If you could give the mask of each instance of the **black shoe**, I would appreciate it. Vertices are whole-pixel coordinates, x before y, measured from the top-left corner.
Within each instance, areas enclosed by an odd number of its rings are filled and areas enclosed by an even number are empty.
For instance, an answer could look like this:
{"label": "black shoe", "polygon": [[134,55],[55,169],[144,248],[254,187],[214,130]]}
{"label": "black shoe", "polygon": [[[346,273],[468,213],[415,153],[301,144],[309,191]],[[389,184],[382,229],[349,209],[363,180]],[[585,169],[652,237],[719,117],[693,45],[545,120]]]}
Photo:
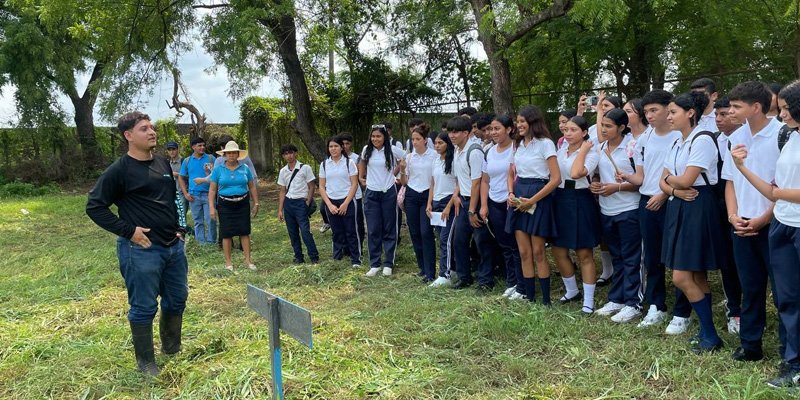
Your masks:
{"label": "black shoe", "polygon": [[292,260],[293,264],[299,265],[300,264],[304,264],[304,260],[302,259],[298,259],[296,258]]}
{"label": "black shoe", "polygon": [[757,351],[747,350],[741,347],[740,347],[732,354],[732,358],[737,361],[761,361],[764,357],[763,352]]}
{"label": "black shoe", "polygon": [[692,346],[691,351],[696,354],[712,353],[718,351],[723,348],[723,343],[720,339],[716,344],[710,345],[703,345],[701,341],[697,343]]}
{"label": "black shoe", "polygon": [[581,299],[581,294],[579,291],[576,295],[570,298],[567,298],[566,295],[561,297],[558,302],[563,305],[568,303],[577,301]]}
{"label": "black shoe", "polygon": [[418,272],[416,275],[419,277],[425,277],[425,273],[422,271]]}
{"label": "black shoe", "polygon": [[694,346],[699,344],[700,343],[700,339],[699,334],[697,335],[691,336],[689,339],[689,343]]}
{"label": "black shoe", "polygon": [[599,287],[603,287],[609,285],[611,282],[611,277],[605,278],[604,278],[601,277],[596,280],[596,286]]}
{"label": "black shoe", "polygon": [[181,346],[182,315],[173,315],[162,312],[159,323],[159,328],[162,347],[162,352],[165,354],[174,354],[181,351]]}
{"label": "black shoe", "polygon": [[767,385],[772,388],[794,388],[800,386],[800,371],[793,368],[789,368],[784,372],[777,377],[767,382]]}
{"label": "black shoe", "polygon": [[311,263],[313,264],[317,264],[321,261],[318,258],[316,259],[311,259]]}
{"label": "black shoe", "polygon": [[490,286],[482,284],[481,284],[476,287],[476,294],[479,295],[486,295],[491,294],[492,290],[494,289]]}
{"label": "black shoe", "polygon": [[454,289],[458,290],[466,288],[472,285],[472,282],[470,282],[463,280],[459,280],[459,281],[452,285],[451,288]]}
{"label": "black shoe", "polygon": [[138,371],[144,374],[153,377],[159,375],[160,371],[155,361],[153,345],[153,328],[152,323],[144,324],[135,324],[131,322],[130,327],[132,334],[132,339]]}
{"label": "black shoe", "polygon": [[430,283],[434,281],[434,279],[427,277],[423,277],[421,281],[422,281],[422,283],[426,284]]}

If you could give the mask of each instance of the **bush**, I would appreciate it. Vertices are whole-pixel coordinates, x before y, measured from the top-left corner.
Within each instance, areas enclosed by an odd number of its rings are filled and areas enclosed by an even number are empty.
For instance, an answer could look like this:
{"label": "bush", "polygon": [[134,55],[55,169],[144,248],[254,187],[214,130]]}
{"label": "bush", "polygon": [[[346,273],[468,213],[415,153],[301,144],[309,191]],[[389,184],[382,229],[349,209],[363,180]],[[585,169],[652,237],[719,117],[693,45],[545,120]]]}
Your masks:
{"label": "bush", "polygon": [[52,183],[40,186],[36,186],[32,184],[16,181],[0,185],[0,198],[11,197],[27,197],[40,196],[60,192],[60,188]]}

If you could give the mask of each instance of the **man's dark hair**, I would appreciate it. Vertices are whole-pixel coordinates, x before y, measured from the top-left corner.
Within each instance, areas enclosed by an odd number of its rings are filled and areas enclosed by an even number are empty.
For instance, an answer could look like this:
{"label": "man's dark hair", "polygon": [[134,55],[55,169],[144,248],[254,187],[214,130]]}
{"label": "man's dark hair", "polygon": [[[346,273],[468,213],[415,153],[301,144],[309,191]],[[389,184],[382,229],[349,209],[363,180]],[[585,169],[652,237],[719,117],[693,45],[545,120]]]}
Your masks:
{"label": "man's dark hair", "polygon": [[440,125],[440,129],[447,129],[447,126],[448,122],[446,121],[442,121]]}
{"label": "man's dark hair", "polygon": [[296,153],[299,151],[297,147],[295,145],[291,144],[286,144],[281,146],[280,150],[280,154],[281,156],[288,153]]}
{"label": "man's dark hair", "polygon": [[641,98],[642,104],[644,108],[651,104],[658,104],[664,106],[668,106],[674,97],[672,93],[662,89],[654,89],[647,93]]}
{"label": "man's dark hair", "polygon": [[461,116],[462,115],[466,115],[471,117],[479,111],[474,107],[469,106],[458,110],[457,114]]}
{"label": "man's dark hair", "polygon": [[731,101],[742,101],[751,105],[757,103],[761,104],[761,111],[765,114],[769,112],[772,99],[772,95],[765,84],[758,81],[748,81],[739,84],[731,90],[728,96]]}
{"label": "man's dark hair", "polygon": [[408,123],[409,128],[412,128],[421,125],[425,122],[423,119],[419,118],[411,118]]}
{"label": "man's dark hair", "polygon": [[716,92],[716,87],[715,83],[712,79],[708,78],[701,78],[692,82],[690,86],[692,90],[700,89],[704,90],[708,95],[712,94]]}
{"label": "man's dark hair", "polygon": [[447,123],[447,130],[450,132],[458,132],[465,131],[469,132],[472,128],[471,122],[465,118],[461,117],[455,117],[450,119]]}
{"label": "man's dark hair", "polygon": [[197,144],[204,143],[205,143],[205,140],[201,137],[196,137],[190,141],[190,146],[193,146]]}
{"label": "man's dark hair", "polygon": [[730,106],[730,101],[728,97],[727,96],[723,96],[714,103],[714,108],[729,108]]}
{"label": "man's dark hair", "polygon": [[781,90],[784,86],[783,84],[775,82],[766,85],[769,91],[773,94],[777,96],[777,95]]}
{"label": "man's dark hair", "polygon": [[117,126],[120,133],[122,134],[126,131],[133,129],[140,121],[145,120],[151,121],[151,118],[147,114],[137,111],[133,111],[135,112],[130,112],[123,115],[118,119]]}
{"label": "man's dark hair", "polygon": [[353,138],[352,134],[350,132],[342,131],[344,132],[340,132],[338,136],[343,140],[352,142],[354,141]]}
{"label": "man's dark hair", "polygon": [[385,122],[381,122],[381,125],[385,125],[384,126],[387,130],[391,130],[393,129],[393,125],[389,122],[387,121],[383,121]]}
{"label": "man's dark hair", "polygon": [[482,129],[491,123],[491,122],[494,117],[494,113],[490,113],[478,112],[470,117],[470,122],[478,128],[478,129]]}

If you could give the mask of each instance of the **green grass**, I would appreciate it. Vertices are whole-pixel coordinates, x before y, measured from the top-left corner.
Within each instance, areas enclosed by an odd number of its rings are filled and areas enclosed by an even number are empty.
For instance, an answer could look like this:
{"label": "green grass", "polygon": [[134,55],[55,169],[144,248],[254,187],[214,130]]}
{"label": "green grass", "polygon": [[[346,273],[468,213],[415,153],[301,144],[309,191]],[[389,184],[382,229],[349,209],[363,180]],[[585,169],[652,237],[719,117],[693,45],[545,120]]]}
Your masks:
{"label": "green grass", "polygon": [[[241,253],[234,254],[237,273],[225,273],[220,252],[188,242],[190,296],[184,324],[184,351],[174,357],[157,356],[163,372],[157,379],[144,379],[136,370],[126,320],[127,298],[118,270],[114,236],[96,227],[84,214],[85,195],[63,195],[0,200],[0,399],[55,398],[175,398],[192,399],[265,398],[270,396],[267,323],[245,306],[246,283],[251,283],[311,310],[314,329],[314,347],[311,351],[284,334],[284,382],[287,398],[343,399],[364,398],[399,399],[758,399],[791,398],[789,393],[768,389],[763,382],[777,372],[776,316],[771,306],[765,344],[766,362],[742,364],[730,360],[730,353],[738,344],[737,337],[721,332],[728,347],[718,354],[696,356],[688,351],[687,337],[664,336],[663,327],[639,330],[633,324],[619,326],[604,318],[581,316],[578,304],[547,309],[525,303],[507,303],[496,295],[477,297],[473,291],[431,290],[418,282],[408,238],[404,236],[395,276],[367,278],[344,262],[330,261],[330,235],[313,230],[324,261],[318,265],[291,266],[292,253],[284,227],[276,219],[272,200],[253,224],[254,260],[260,271],[243,270]],[[724,318],[721,293],[716,293],[715,319],[720,326]],[[559,279],[554,278],[554,299],[564,292]],[[605,289],[597,292],[598,305],[605,301]],[[713,287],[719,292],[719,275],[713,274]]]}

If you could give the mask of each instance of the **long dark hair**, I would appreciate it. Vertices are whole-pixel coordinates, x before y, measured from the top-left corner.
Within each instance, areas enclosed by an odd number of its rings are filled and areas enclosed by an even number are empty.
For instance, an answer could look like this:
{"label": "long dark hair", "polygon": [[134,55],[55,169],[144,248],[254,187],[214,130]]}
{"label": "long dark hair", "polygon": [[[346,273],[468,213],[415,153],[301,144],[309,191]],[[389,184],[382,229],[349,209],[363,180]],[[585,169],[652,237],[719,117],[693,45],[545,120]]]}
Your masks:
{"label": "long dark hair", "polygon": [[[528,125],[528,133],[530,133],[532,138],[540,139],[543,138],[552,138],[543,114],[537,106],[533,105],[528,105],[519,110],[518,115],[523,117],[526,121]],[[518,146],[525,136],[521,131],[519,135],[514,144]]]}
{"label": "long dark hair", "polygon": [[448,132],[442,132],[437,135],[437,138],[440,139],[446,143],[447,147],[445,154],[444,163],[444,170],[445,174],[452,174],[452,166],[454,158],[455,147],[450,139]]}
{"label": "long dark hair", "polygon": [[686,92],[675,97],[672,102],[685,111],[694,110],[696,114],[690,120],[691,127],[694,128],[698,123],[705,109],[709,102],[709,100],[705,93],[699,92]]}
{"label": "long dark hair", "polygon": [[800,80],[796,80],[783,87],[777,95],[778,97],[786,102],[788,107],[788,111],[794,121],[800,122]]}
{"label": "long dark hair", "polygon": [[628,101],[631,106],[641,122],[646,128],[649,124],[646,117],[641,97],[640,98],[635,98]]}
{"label": "long dark hair", "polygon": [[345,159],[349,159],[349,154],[346,149],[344,145],[344,137],[340,135],[336,135],[329,138],[326,142],[326,153],[329,158],[331,157],[329,150],[329,146],[331,142],[337,143],[341,148],[341,154]]}
{"label": "long dark hair", "polygon": [[376,131],[380,132],[383,135],[384,139],[383,149],[385,157],[387,170],[391,171],[393,166],[394,159],[391,147],[392,146],[388,132],[384,125],[377,125],[372,127],[369,140],[368,140],[364,157],[365,165],[367,165],[374,149],[374,146],[371,139],[371,135]]}
{"label": "long dark hair", "polygon": [[621,133],[622,137],[630,132],[629,121],[628,115],[623,109],[619,108],[615,108],[610,110],[603,115],[603,118],[608,118],[617,126],[625,125],[625,129]]}

